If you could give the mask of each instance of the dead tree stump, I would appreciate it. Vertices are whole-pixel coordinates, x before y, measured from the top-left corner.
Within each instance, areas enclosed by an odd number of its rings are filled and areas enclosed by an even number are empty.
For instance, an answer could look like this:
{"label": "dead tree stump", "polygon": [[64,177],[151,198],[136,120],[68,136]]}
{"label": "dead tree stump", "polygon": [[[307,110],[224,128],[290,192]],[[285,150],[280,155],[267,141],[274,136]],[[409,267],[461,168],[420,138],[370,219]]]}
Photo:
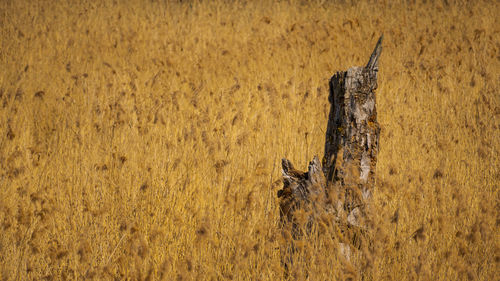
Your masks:
{"label": "dead tree stump", "polygon": [[[323,213],[333,214],[333,224],[343,225],[349,228],[367,229],[366,219],[369,203],[375,184],[375,175],[380,129],[377,119],[375,91],[377,84],[378,63],[382,48],[382,35],[376,45],[367,65],[363,67],[353,67],[345,71],[338,72],[330,79],[330,86],[329,101],[331,105],[326,134],[324,157],[321,165],[317,156],[310,162],[308,172],[301,172],[294,169],[292,163],[286,159],[282,159],[282,168],[284,187],[278,193],[280,204],[280,216],[283,227],[288,227],[291,231],[292,240],[300,239],[304,232]],[[296,214],[299,212],[309,212],[305,227],[299,221]],[[293,240],[286,251],[287,255],[293,252]],[[282,258],[285,268],[289,266],[288,258]]]}
{"label": "dead tree stump", "polygon": [[378,62],[382,48],[381,46],[382,36],[377,43],[368,63],[365,67],[352,67],[348,71],[336,73],[330,80],[330,88],[329,101],[331,105],[327,129],[325,145],[325,154],[323,160],[323,171],[327,179],[326,193],[329,193],[329,198],[337,197],[342,205],[342,209],[347,211],[349,223],[356,225],[360,224],[361,214],[365,211],[365,207],[371,197],[374,186],[380,128],[377,119],[375,92],[377,85]]}

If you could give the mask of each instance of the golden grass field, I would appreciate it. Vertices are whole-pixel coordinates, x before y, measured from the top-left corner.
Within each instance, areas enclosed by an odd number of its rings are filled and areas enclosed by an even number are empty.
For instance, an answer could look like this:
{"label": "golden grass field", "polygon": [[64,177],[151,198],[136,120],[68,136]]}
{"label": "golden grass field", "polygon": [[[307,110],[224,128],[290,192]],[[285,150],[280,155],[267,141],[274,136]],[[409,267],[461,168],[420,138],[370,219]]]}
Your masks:
{"label": "golden grass field", "polygon": [[58,3],[51,1],[0,1],[0,280],[282,280],[279,246],[280,239],[277,191],[282,186],[280,159],[285,156],[303,170],[315,154],[322,157],[328,110],[328,79],[337,71],[366,64],[378,37],[384,35],[377,94],[378,120],[382,127],[374,199],[374,250],[366,270],[342,269],[326,240],[302,245],[311,266],[306,271],[297,267],[296,279],[327,280],[348,278],[371,280],[494,280],[499,277],[500,247],[500,129],[500,4],[496,1],[425,3],[420,1],[365,3],[307,2],[294,0],[275,3],[268,1],[217,1],[178,3],[150,1],[73,1]]}

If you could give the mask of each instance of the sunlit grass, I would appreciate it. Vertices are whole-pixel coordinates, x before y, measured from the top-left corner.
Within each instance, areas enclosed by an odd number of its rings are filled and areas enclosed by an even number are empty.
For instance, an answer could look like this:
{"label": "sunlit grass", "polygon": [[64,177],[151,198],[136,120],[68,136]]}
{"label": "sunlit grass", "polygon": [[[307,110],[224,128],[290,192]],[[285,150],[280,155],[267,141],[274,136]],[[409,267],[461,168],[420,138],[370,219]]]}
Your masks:
{"label": "sunlit grass", "polygon": [[[283,277],[279,248],[281,236],[276,191],[281,187],[280,158],[287,157],[302,170],[315,154],[322,157],[328,110],[328,79],[337,71],[366,63],[379,35],[385,33],[377,94],[378,118],[382,128],[373,209],[375,251],[367,271],[340,272],[336,257],[329,250],[337,246],[327,239],[305,244],[304,258],[311,262],[307,271],[309,280],[326,280],[362,274],[369,280],[494,280],[498,273],[499,250],[498,227],[500,124],[499,74],[500,12],[498,2],[478,1],[467,4],[435,4],[361,3],[351,4],[291,1],[279,3],[232,3],[221,1],[199,3],[113,2],[70,3],[4,1],[0,3],[0,271],[1,280],[118,279],[276,280]],[[295,277],[305,278],[306,271],[298,267]]]}

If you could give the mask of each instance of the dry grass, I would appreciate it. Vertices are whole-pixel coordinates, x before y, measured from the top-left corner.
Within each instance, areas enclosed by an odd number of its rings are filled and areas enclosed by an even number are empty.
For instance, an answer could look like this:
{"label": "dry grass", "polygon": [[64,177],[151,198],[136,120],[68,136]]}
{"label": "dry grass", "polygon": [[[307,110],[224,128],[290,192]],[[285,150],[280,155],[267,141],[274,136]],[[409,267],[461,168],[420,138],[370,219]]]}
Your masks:
{"label": "dry grass", "polygon": [[[304,167],[314,154],[322,155],[328,110],[327,81],[335,71],[365,64],[379,34],[385,34],[377,96],[379,119],[382,127],[375,199],[375,253],[371,256],[369,269],[362,273],[369,280],[494,280],[499,274],[500,95],[500,10],[498,2],[446,3],[367,4],[303,3],[296,1],[249,3],[158,3],[151,1],[116,3],[54,3],[50,1],[1,1],[0,10],[0,280],[135,279],[275,280],[283,277],[279,253],[279,215],[276,192],[281,186],[279,164],[283,156]],[[339,273],[337,259],[330,252],[332,241],[325,240],[303,245],[305,258],[313,263],[308,271],[310,281],[348,277]]]}

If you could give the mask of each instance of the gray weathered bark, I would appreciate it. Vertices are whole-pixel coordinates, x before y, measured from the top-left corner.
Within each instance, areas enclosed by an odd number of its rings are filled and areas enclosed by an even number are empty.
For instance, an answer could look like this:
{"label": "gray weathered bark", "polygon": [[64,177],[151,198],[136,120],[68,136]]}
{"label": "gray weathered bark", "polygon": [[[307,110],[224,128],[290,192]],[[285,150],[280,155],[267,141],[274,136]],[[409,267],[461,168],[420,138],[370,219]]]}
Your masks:
{"label": "gray weathered bark", "polygon": [[[375,92],[377,85],[378,62],[382,48],[381,46],[382,38],[381,36],[366,67],[352,67],[348,71],[336,73],[330,80],[330,92],[329,99],[331,106],[328,122],[325,144],[325,154],[323,160],[323,171],[327,179],[327,192],[330,198],[339,198],[343,208],[348,214],[352,214],[351,221],[355,224],[360,224],[353,214],[365,211],[364,207],[371,196],[375,182],[375,175],[380,128],[377,119]],[[352,213],[357,207],[359,210]]]}
{"label": "gray weathered bark", "polygon": [[377,85],[378,64],[382,48],[382,37],[380,37],[366,67],[353,67],[345,71],[336,73],[330,80],[329,101],[331,105],[326,134],[324,157],[321,165],[317,156],[310,162],[308,172],[301,172],[294,169],[292,163],[286,159],[282,160],[284,187],[277,193],[280,200],[281,220],[284,225],[291,225],[292,239],[299,239],[302,233],[294,214],[297,209],[305,210],[310,212],[308,224],[312,223],[320,213],[333,213],[336,223],[358,228],[365,229],[364,219],[374,186],[380,128],[377,119],[375,92]]}

